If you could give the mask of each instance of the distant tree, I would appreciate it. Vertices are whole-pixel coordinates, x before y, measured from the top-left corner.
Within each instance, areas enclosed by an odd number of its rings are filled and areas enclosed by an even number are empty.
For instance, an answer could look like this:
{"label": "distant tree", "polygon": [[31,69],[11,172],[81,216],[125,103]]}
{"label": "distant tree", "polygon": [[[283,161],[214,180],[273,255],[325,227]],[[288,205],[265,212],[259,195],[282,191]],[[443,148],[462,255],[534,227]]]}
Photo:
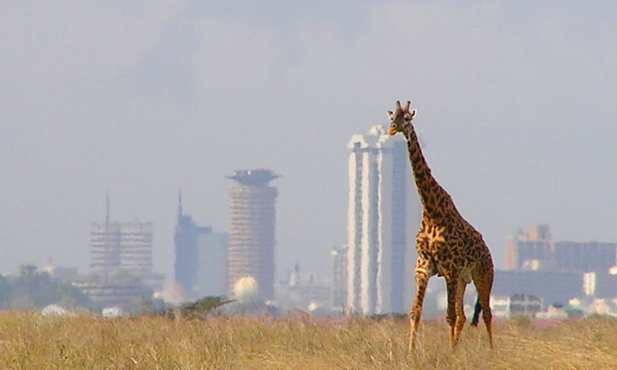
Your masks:
{"label": "distant tree", "polygon": [[169,311],[167,316],[174,317],[178,312],[183,318],[194,319],[200,319],[204,318],[216,308],[228,303],[233,302],[224,296],[207,296],[196,301],[183,304],[179,309]]}
{"label": "distant tree", "polygon": [[5,308],[3,303],[9,301],[11,297],[12,293],[12,286],[9,280],[6,276],[0,275],[0,309],[4,309]]}
{"label": "distant tree", "polygon": [[0,309],[23,310],[35,310],[40,309],[50,304],[58,304],[68,308],[90,308],[90,300],[78,288],[73,286],[69,282],[64,282],[54,278],[45,271],[39,271],[35,265],[22,265],[17,276],[2,276],[0,279]]}

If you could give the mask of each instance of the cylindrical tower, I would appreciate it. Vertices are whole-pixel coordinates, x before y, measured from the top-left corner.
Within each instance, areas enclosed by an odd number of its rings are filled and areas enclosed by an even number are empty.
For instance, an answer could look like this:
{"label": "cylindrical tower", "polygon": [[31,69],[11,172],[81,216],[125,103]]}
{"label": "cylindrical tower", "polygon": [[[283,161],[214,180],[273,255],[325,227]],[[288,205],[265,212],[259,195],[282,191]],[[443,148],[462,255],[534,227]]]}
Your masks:
{"label": "cylindrical tower", "polygon": [[258,298],[262,300],[270,300],[274,298],[274,277],[275,273],[274,258],[275,236],[275,201],[277,194],[277,189],[267,184],[272,180],[280,177],[273,172],[265,169],[237,170],[233,175],[226,178],[236,180],[237,184],[229,189],[230,198],[231,218],[228,255],[228,267],[229,297],[234,297],[234,284],[241,278],[251,276],[256,280],[258,287]]}

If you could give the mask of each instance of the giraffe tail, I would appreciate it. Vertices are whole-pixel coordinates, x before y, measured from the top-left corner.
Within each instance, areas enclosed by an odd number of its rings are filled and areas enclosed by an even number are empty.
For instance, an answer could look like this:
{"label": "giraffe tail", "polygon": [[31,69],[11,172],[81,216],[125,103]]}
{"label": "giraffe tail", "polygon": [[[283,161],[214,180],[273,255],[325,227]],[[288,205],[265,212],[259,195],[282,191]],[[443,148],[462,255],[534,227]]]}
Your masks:
{"label": "giraffe tail", "polygon": [[471,323],[470,325],[474,327],[476,327],[477,326],[479,322],[479,318],[482,308],[480,302],[479,297],[478,297],[475,304],[474,311]]}

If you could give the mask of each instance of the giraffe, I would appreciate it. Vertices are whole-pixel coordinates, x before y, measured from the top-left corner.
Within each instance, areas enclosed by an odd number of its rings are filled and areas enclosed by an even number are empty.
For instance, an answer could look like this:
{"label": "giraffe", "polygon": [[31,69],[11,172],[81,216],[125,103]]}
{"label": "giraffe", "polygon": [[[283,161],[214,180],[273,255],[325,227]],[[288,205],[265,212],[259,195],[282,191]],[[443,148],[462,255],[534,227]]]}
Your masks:
{"label": "giraffe", "polygon": [[417,135],[411,122],[417,113],[416,109],[410,111],[410,101],[404,108],[397,100],[395,112],[387,111],[391,122],[389,134],[394,135],[400,132],[404,134],[407,144],[410,162],[423,208],[422,224],[416,238],[418,257],[415,269],[416,291],[415,299],[409,314],[410,322],[409,351],[414,349],[425,294],[429,278],[436,275],[445,277],[447,290],[447,311],[446,318],[450,328],[450,343],[453,349],[458,342],[466,320],[463,299],[467,284],[473,281],[478,293],[472,325],[476,327],[480,311],[487,330],[489,346],[493,348],[492,333],[492,316],[489,302],[494,276],[494,270],[491,254],[480,233],[461,216],[449,194],[433,177],[421,150]]}

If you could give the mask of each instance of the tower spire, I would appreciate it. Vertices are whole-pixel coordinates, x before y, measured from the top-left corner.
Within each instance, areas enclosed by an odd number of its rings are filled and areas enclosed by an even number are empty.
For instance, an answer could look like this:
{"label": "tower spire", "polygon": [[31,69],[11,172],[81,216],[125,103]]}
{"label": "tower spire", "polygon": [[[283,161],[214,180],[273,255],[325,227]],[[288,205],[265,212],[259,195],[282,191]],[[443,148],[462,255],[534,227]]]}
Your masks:
{"label": "tower spire", "polygon": [[178,193],[178,214],[177,218],[178,222],[179,223],[183,213],[182,198],[181,190],[179,190]]}

